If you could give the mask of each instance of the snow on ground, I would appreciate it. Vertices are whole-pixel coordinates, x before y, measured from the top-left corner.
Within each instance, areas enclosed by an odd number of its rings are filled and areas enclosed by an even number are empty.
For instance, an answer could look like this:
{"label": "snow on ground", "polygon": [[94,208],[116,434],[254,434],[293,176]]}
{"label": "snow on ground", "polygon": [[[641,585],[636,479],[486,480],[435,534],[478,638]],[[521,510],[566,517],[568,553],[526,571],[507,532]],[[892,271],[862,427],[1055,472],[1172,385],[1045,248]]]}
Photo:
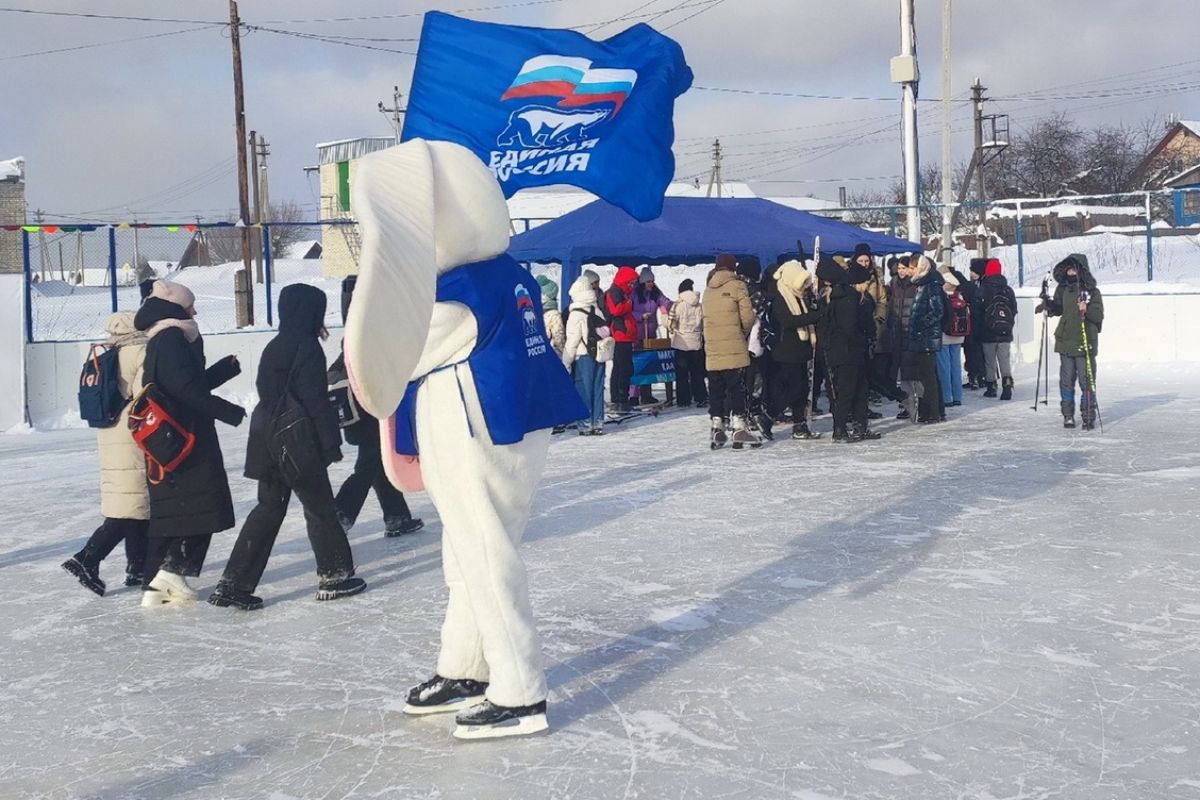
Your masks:
{"label": "snow on ground", "polygon": [[[58,568],[97,523],[95,439],[82,430],[0,438],[0,466],[7,476],[0,529],[0,569],[5,589],[0,629],[0,796],[7,798],[887,798],[1186,798],[1200,786],[1200,527],[1196,512],[1200,474],[1200,365],[1134,370],[1100,364],[1105,434],[1064,431],[1054,407],[1031,411],[1032,374],[1018,375],[1018,400],[1005,404],[970,394],[946,426],[918,427],[887,419],[882,441],[857,445],[780,440],[757,452],[708,452],[703,414],[679,412],[618,429],[602,439],[557,436],[524,549],[549,674],[551,735],[522,741],[456,743],[450,718],[408,719],[401,712],[406,689],[431,672],[443,605],[437,521],[424,495],[412,499],[427,531],[397,541],[384,539],[373,500],[351,538],[368,593],[336,603],[315,604],[313,566],[298,509],[289,516],[261,587],[267,608],[251,615],[207,606],[142,610],[135,591],[117,587],[103,600],[86,592]],[[245,427],[222,431],[239,520],[251,507],[255,486],[240,477]],[[218,535],[199,586],[211,591],[235,537]],[[101,572],[114,585],[124,566],[118,555]]]}
{"label": "snow on ground", "polygon": [[[76,286],[64,281],[52,280],[33,285],[31,301],[34,341],[104,339],[104,323],[112,312],[111,288],[106,286]],[[160,277],[187,285],[196,294],[197,320],[203,333],[227,332],[237,330],[234,296],[234,275],[243,268],[240,262],[210,266],[191,267],[170,272]],[[323,275],[321,259],[278,259],[273,262],[272,302],[277,309],[279,292],[289,283],[308,283],[324,290],[328,296],[326,321],[331,326],[340,324],[340,279]],[[266,285],[255,283],[255,326],[243,330],[267,330]],[[117,286],[118,309],[135,311],[140,301],[138,286]]]}

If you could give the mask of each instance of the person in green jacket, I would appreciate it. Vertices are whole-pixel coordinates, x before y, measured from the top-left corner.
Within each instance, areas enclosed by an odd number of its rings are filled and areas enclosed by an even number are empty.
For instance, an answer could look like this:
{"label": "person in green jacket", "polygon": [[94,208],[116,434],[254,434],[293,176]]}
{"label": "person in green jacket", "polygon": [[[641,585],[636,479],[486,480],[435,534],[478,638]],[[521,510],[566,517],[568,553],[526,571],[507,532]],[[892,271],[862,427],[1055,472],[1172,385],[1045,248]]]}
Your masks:
{"label": "person in green jacket", "polygon": [[[1052,298],[1043,295],[1038,313],[1044,309],[1049,316],[1061,316],[1055,331],[1055,350],[1060,356],[1060,403],[1065,428],[1075,428],[1075,384],[1079,385],[1081,393],[1080,408],[1083,430],[1092,430],[1097,416],[1095,382],[1098,339],[1104,316],[1102,296],[1095,279],[1089,270],[1086,256],[1072,253],[1054,268],[1053,275],[1058,284]],[[1086,348],[1084,337],[1086,330]]]}

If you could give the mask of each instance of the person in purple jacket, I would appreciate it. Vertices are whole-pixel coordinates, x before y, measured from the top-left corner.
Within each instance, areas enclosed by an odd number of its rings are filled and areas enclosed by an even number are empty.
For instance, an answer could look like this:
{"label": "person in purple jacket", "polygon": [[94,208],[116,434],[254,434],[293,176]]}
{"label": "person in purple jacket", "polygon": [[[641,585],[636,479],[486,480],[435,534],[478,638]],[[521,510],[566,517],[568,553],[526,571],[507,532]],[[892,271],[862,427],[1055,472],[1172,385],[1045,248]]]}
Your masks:
{"label": "person in purple jacket", "polygon": [[[658,314],[659,310],[669,314],[673,302],[656,285],[655,276],[650,267],[643,267],[640,272],[638,282],[633,293],[633,315],[638,328],[637,339],[634,343],[634,349],[642,349],[643,339],[656,338],[658,327]],[[640,405],[654,404],[659,402],[652,394],[652,387],[648,385],[630,387],[630,401],[637,401]]]}

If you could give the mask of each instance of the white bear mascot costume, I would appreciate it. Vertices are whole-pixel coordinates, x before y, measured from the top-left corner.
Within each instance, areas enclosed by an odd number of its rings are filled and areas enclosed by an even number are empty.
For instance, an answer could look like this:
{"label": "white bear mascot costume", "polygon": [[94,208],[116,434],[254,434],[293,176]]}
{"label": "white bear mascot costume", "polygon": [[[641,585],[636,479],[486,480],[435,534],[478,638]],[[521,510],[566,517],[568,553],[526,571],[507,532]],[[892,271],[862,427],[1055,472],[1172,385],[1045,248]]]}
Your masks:
{"label": "white bear mascot costume", "polygon": [[[546,729],[545,703],[547,692],[538,637],[529,603],[525,569],[517,550],[546,459],[551,427],[587,415],[567,375],[548,348],[540,315],[522,279],[537,290],[531,276],[505,255],[509,239],[508,209],[495,177],[476,155],[456,144],[415,140],[362,158],[353,183],[353,204],[362,235],[359,279],[346,324],[345,348],[357,398],[383,425],[384,461],[390,480],[408,490],[422,482],[441,519],[444,574],[449,594],[435,677],[411,690],[405,711],[416,715],[459,710],[455,737],[471,739],[532,733]],[[553,386],[557,410],[536,407],[547,382]],[[408,456],[402,440],[419,447],[419,462]],[[520,388],[541,382],[538,393]],[[515,390],[513,372],[525,375]]]}

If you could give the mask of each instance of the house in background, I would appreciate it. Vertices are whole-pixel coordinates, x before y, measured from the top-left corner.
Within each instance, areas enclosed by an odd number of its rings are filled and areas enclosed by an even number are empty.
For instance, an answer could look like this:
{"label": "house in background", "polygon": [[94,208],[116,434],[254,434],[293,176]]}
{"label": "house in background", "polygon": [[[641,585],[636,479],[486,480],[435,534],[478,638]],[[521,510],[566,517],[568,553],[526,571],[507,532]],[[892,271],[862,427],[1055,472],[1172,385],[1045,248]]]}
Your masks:
{"label": "house in background", "polygon": [[1168,179],[1164,183],[1164,188],[1173,189],[1173,207],[1175,224],[1180,227],[1200,224],[1200,159],[1195,165]]}
{"label": "house in background", "polygon": [[[26,213],[24,167],[24,161],[21,157],[8,160],[0,161],[0,226],[14,226],[26,224]],[[0,273],[21,273],[25,269],[21,231],[5,231],[0,228]]]}
{"label": "house in background", "polygon": [[[364,137],[317,144],[320,194],[320,221],[325,222],[354,220],[350,191],[358,160],[364,156],[395,145],[395,137]],[[322,253],[324,274],[333,278],[357,274],[361,242],[356,224],[327,224],[322,226]]]}

